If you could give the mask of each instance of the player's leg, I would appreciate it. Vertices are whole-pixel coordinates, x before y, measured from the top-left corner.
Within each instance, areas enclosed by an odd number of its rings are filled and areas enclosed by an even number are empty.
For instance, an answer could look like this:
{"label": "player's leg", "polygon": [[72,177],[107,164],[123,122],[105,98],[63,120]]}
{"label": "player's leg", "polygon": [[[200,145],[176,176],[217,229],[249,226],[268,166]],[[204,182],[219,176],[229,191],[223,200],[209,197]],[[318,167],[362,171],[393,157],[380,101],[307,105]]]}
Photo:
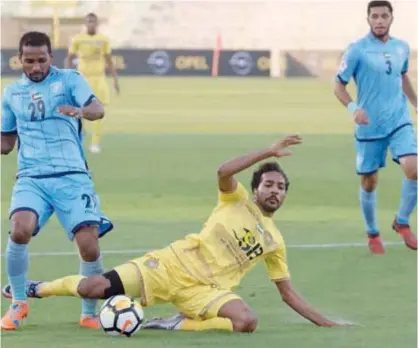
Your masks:
{"label": "player's leg", "polygon": [[116,295],[126,295],[135,298],[141,297],[141,279],[137,269],[132,263],[127,263],[116,267],[112,270],[102,274],[88,277],[77,275],[72,275],[68,276],[48,282],[34,281],[29,281],[28,286],[28,296],[32,298],[43,298],[59,296],[68,297],[78,297],[86,299],[107,299]]}
{"label": "player's leg", "polygon": [[208,285],[202,285],[181,290],[172,300],[180,312],[172,317],[162,318],[155,318],[145,323],[143,327],[150,329],[178,330],[187,331],[198,331],[219,330],[231,332],[252,332],[256,329],[257,321],[255,314],[249,307],[240,297],[228,290],[221,290]]}
{"label": "player's leg", "polygon": [[376,214],[377,210],[377,195],[376,190],[378,182],[378,170],[385,166],[385,161],[388,145],[386,140],[380,140],[378,141],[357,141],[356,144],[357,151],[356,160],[356,169],[361,181],[359,196],[359,200],[361,209],[368,238],[368,242],[370,251],[375,254],[380,254],[384,253],[384,248],[380,238],[380,236]]}
{"label": "player's leg", "polygon": [[417,250],[417,241],[416,237],[412,232],[409,223],[409,219],[417,204],[417,149],[416,136],[412,126],[406,126],[397,131],[390,139],[390,147],[394,161],[400,164],[405,176],[402,184],[400,205],[393,224],[393,229],[402,236],[407,246],[413,250]]}
{"label": "player's leg", "polygon": [[[93,153],[99,153],[101,150],[100,144],[103,134],[103,120],[98,120],[91,122],[92,138],[91,137],[90,151]],[[97,78],[92,81],[91,85],[97,97],[101,102],[105,106],[109,104],[109,92],[106,79],[105,77],[101,78]]]}
{"label": "player's leg", "polygon": [[13,302],[8,311],[2,319],[2,328],[8,330],[12,330],[19,326],[28,313],[28,309],[26,291],[26,284],[29,258],[28,253],[28,245],[32,236],[37,234],[40,228],[49,218],[53,212],[52,208],[46,201],[33,179],[27,178],[23,178],[18,180],[13,190],[10,212],[11,226],[10,235],[6,249],[6,269],[9,285],[3,288],[2,292],[5,297],[11,298]]}
{"label": "player's leg", "polygon": [[[97,275],[103,273],[103,268],[102,259],[100,255],[100,249],[98,239],[99,231],[99,227],[95,225],[89,225],[86,221],[86,225],[81,227],[73,232],[75,236],[75,240],[79,250],[80,258],[80,275],[87,277]],[[99,324],[96,317],[97,311],[97,300],[93,299],[82,299],[82,311],[80,321],[81,326],[89,328],[99,328]]]}
{"label": "player's leg", "polygon": [[[80,174],[62,177],[48,182],[48,185],[54,185],[56,194],[53,199],[53,203],[57,216],[65,230],[70,240],[75,240],[79,250],[80,256],[80,275],[86,277],[102,274],[103,270],[102,260],[100,255],[99,238],[112,229],[114,225],[100,212],[100,203],[91,180],[87,175]],[[91,328],[99,328],[99,323],[96,315],[98,300],[88,300],[82,299],[82,312],[79,325]]]}

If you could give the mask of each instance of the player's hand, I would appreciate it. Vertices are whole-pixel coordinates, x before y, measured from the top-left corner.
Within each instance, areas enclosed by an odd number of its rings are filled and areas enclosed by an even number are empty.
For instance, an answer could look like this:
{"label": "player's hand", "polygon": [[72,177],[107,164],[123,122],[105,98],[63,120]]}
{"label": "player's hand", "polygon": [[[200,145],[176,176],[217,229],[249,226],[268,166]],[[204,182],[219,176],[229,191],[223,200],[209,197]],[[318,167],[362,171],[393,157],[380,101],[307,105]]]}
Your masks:
{"label": "player's hand", "polygon": [[284,138],[279,140],[272,144],[269,148],[269,150],[272,156],[279,157],[289,156],[292,155],[292,151],[286,148],[293,145],[301,144],[302,142],[302,137],[299,135],[289,135]]}
{"label": "player's hand", "polygon": [[117,94],[119,95],[120,93],[120,86],[118,81],[116,80],[114,80],[114,88]]}
{"label": "player's hand", "polygon": [[318,326],[325,327],[350,327],[355,325],[356,324],[346,321],[333,321],[326,319],[323,320],[323,321],[317,324]]}
{"label": "player's hand", "polygon": [[340,323],[334,322],[326,319],[321,322],[317,324],[318,326],[323,327],[342,327],[346,325]]}
{"label": "player's hand", "polygon": [[369,124],[369,121],[366,113],[363,109],[359,109],[355,111],[354,115],[354,119],[357,124],[361,125],[365,125]]}
{"label": "player's hand", "polygon": [[81,109],[73,106],[61,106],[57,108],[57,111],[62,114],[70,117],[81,118],[82,118],[83,114]]}

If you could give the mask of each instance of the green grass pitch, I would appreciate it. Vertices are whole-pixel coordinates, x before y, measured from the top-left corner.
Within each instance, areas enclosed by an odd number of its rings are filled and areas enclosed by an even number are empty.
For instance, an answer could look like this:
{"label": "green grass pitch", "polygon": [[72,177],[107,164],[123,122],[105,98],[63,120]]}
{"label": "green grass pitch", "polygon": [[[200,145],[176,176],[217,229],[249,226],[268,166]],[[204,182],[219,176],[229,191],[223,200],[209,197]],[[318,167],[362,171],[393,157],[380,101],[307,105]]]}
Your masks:
{"label": "green grass pitch", "polygon": [[[354,168],[355,156],[350,115],[334,100],[331,83],[317,80],[231,79],[123,78],[121,82],[122,94],[114,98],[107,110],[102,154],[87,156],[104,212],[114,221],[115,230],[100,241],[102,250],[119,252],[104,254],[104,264],[107,269],[140,255],[147,249],[161,247],[187,233],[198,232],[216,201],[216,168],[223,160],[268,145],[280,135],[299,131],[304,137],[304,145],[294,149],[294,156],[280,160],[292,181],[286,204],[274,217],[287,242],[289,263],[294,285],[309,302],[332,318],[349,320],[361,325],[355,327],[326,329],[315,327],[301,318],[282,303],[274,286],[269,282],[263,264],[255,268],[236,291],[254,308],[259,318],[259,329],[253,334],[158,332],[143,331],[131,339],[107,337],[102,331],[92,331],[78,328],[80,302],[76,299],[30,300],[30,315],[20,331],[2,333],[2,343],[13,348],[69,347],[144,347],[148,348],[173,347],[238,347],[371,348],[416,347],[417,307],[416,254],[400,244],[388,245],[386,256],[370,256],[366,246],[344,246],[340,244],[366,243],[357,199],[358,181]],[[47,280],[78,272],[78,256],[54,217],[40,234],[31,241],[30,278]],[[388,157],[388,166],[381,174],[379,190],[378,215],[384,241],[395,242],[401,241],[391,229],[391,223],[398,206],[402,176],[399,168]],[[15,153],[2,159],[2,254],[6,248],[8,226],[7,214],[16,166]],[[173,308],[168,305],[144,310],[147,317],[173,313]],[[248,188],[251,174],[249,170],[238,176]],[[2,264],[2,285],[6,282],[5,268]],[[9,302],[2,300],[2,314]],[[328,248],[320,248],[325,244],[335,244]]]}

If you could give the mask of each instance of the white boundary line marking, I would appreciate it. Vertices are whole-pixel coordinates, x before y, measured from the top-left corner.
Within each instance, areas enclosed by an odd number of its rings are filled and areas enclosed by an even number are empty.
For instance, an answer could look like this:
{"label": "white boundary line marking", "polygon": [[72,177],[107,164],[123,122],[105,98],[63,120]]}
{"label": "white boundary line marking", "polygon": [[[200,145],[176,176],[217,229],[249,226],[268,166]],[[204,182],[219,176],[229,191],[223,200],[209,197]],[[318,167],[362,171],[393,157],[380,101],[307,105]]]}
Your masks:
{"label": "white boundary line marking", "polygon": [[[291,244],[287,245],[287,249],[331,249],[353,247],[367,247],[367,243],[332,243],[328,244]],[[134,254],[140,254],[148,252],[156,249],[142,249],[140,248],[138,249],[101,250],[101,254],[109,254],[118,255],[127,254],[125,255]],[[29,257],[37,257],[64,256],[69,256],[78,255],[78,252],[74,251],[50,252],[46,251],[44,252],[37,252],[29,253]],[[386,246],[395,245],[403,245],[403,242],[387,242],[383,244]],[[0,255],[4,258],[4,252]]]}

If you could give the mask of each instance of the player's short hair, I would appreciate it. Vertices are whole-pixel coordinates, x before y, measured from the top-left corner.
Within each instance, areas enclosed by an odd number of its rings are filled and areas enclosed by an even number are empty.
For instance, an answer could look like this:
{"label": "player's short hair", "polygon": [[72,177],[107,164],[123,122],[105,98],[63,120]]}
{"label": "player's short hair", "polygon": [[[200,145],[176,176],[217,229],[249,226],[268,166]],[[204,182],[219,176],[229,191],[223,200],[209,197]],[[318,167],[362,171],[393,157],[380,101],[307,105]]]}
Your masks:
{"label": "player's short hair", "polygon": [[371,11],[372,8],[379,7],[386,7],[389,9],[390,13],[393,13],[393,8],[392,4],[388,1],[384,0],[373,0],[368,3],[367,10],[367,14],[369,15]]}
{"label": "player's short hair", "polygon": [[268,162],[261,164],[258,169],[254,171],[252,179],[251,184],[252,191],[256,190],[260,184],[261,180],[263,174],[269,172],[278,172],[284,177],[285,181],[285,186],[286,192],[288,189],[290,184],[289,180],[287,176],[283,170],[277,162]]}
{"label": "player's short hair", "polygon": [[98,17],[95,13],[91,12],[89,13],[85,16],[85,18],[89,18],[90,17],[95,19],[98,20]]}
{"label": "player's short hair", "polygon": [[51,55],[52,51],[51,41],[48,35],[44,33],[35,31],[31,31],[24,34],[21,38],[19,44],[19,51],[20,55],[22,55],[24,46],[29,46],[36,47],[47,46],[48,52]]}

